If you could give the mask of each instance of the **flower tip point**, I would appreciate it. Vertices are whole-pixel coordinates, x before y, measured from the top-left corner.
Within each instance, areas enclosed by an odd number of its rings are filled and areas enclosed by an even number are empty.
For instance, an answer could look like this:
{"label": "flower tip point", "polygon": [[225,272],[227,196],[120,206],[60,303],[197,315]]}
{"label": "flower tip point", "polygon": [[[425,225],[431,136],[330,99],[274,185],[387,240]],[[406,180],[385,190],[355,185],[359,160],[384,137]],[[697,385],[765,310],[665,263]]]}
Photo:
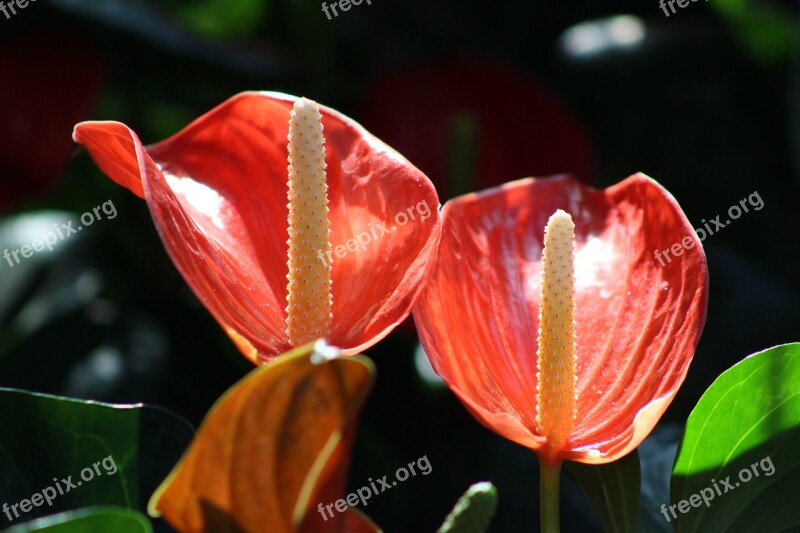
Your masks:
{"label": "flower tip point", "polygon": [[567,212],[561,209],[557,209],[550,217],[548,220],[548,227],[551,223],[558,224],[574,224],[572,216]]}
{"label": "flower tip point", "polygon": [[305,97],[300,97],[294,102],[293,107],[294,110],[309,108],[313,110],[318,109],[318,105],[316,101],[310,99]]}

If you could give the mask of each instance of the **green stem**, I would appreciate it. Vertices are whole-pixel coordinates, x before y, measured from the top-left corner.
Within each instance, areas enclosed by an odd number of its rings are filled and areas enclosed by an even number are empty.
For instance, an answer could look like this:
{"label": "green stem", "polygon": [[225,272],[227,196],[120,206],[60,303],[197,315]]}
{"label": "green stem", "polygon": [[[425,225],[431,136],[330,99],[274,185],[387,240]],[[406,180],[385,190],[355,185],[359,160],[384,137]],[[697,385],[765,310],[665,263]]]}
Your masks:
{"label": "green stem", "polygon": [[550,462],[540,460],[540,495],[541,533],[559,533],[559,498],[560,476],[562,461]]}

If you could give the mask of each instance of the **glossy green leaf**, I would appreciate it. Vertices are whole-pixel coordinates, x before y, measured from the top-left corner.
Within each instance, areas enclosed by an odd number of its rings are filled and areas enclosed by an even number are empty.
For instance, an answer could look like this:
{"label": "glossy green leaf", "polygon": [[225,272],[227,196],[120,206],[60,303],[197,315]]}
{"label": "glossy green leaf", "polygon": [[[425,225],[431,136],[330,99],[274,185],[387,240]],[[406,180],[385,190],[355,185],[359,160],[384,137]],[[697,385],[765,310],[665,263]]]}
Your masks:
{"label": "glossy green leaf", "polygon": [[665,518],[676,523],[678,531],[757,531],[761,533],[784,530],[800,524],[800,508],[797,504],[797,488],[800,483],[800,456],[797,444],[800,437],[800,344],[794,343],[775,347],[750,356],[723,373],[704,394],[690,416],[674,467],[671,485],[671,505],[661,511]]}
{"label": "glossy green leaf", "polygon": [[566,469],[586,494],[607,532],[635,532],[637,518],[640,492],[640,464],[638,454],[635,450],[629,454],[614,462],[600,465],[590,465],[573,462],[566,462]]}
{"label": "glossy green leaf", "polygon": [[111,405],[40,394],[11,389],[0,389],[0,503],[9,505],[0,514],[0,526],[12,525],[18,522],[90,505],[116,505],[144,510],[149,496],[180,458],[193,436],[193,430],[184,420],[162,409],[143,405]]}
{"label": "glossy green leaf", "polygon": [[80,509],[38,519],[13,527],[4,533],[28,533],[35,532],[58,533],[92,533],[103,532],[126,533],[152,533],[152,527],[150,521],[141,513],[125,508],[110,506],[97,506]]}
{"label": "glossy green leaf", "polygon": [[482,533],[487,531],[495,513],[498,501],[497,490],[491,482],[482,482],[474,484],[462,495],[446,518],[442,526],[438,529],[436,533]]}

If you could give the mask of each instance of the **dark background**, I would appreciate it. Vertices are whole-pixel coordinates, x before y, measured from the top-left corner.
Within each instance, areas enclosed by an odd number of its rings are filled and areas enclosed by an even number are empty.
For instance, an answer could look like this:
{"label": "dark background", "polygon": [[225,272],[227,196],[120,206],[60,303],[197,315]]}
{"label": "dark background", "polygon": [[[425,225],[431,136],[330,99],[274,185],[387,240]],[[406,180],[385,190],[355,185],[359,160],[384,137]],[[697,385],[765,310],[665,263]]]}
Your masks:
{"label": "dark background", "polygon": [[[643,457],[644,469],[665,483],[680,426],[715,376],[750,353],[800,337],[798,187],[800,183],[800,67],[798,13],[792,2],[693,2],[667,17],[655,2],[576,2],[371,0],[328,21],[318,1],[141,1],[37,0],[10,18],[0,17],[0,248],[13,248],[40,235],[29,228],[32,220],[48,222],[61,211],[80,214],[112,198],[119,215],[15,267],[0,263],[0,386],[115,402],[145,402],[164,406],[198,424],[214,399],[251,368],[188,289],[162,249],[144,202],[104,177],[70,139],[73,123],[88,119],[119,120],[131,126],[146,144],[160,140],[241,90],[274,90],[307,96],[350,115],[404,154],[436,182],[443,204],[452,194],[527,176],[569,172],[600,188],[642,170],[674,194],[696,228],[757,191],[765,203],[704,240],[710,268],[711,296],[706,328],[687,380]],[[529,531],[538,521],[538,470],[536,456],[481,427],[443,386],[422,381],[414,363],[415,338],[412,327],[402,327],[368,352],[378,367],[378,382],[363,416],[350,479],[353,490],[426,454],[433,470],[372,499],[364,511],[387,531],[434,531],[460,494],[473,482],[490,479],[499,487],[500,503],[492,531]],[[600,530],[587,503],[567,480],[561,506],[565,530]],[[639,524],[644,531],[664,528],[654,503]]]}

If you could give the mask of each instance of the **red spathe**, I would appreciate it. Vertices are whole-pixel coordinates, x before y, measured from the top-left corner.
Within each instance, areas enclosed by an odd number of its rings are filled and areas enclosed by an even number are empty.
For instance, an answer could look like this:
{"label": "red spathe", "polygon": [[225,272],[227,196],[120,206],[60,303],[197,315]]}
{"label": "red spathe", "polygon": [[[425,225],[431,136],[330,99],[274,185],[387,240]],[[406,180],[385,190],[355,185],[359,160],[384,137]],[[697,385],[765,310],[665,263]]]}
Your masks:
{"label": "red spathe", "polygon": [[[189,285],[248,358],[258,363],[290,350],[286,332],[287,264],[287,136],[289,115],[296,97],[277,93],[247,92],[232,97],[167,140],[145,148],[132,130],[119,122],[86,122],[75,125],[74,140],[86,146],[97,165],[112,179],[146,200],[165,248]],[[441,231],[438,196],[427,176],[348,117],[320,105],[325,136],[332,244],[333,310],[332,332],[328,341],[350,355],[374,344],[408,315],[432,267]]]}
{"label": "red spathe", "polygon": [[[572,460],[587,463],[608,463],[632,451],[654,427],[685,378],[705,321],[708,291],[708,274],[704,251],[692,227],[673,197],[648,176],[637,174],[606,190],[594,190],[564,176],[548,179],[525,179],[449,201],[442,210],[443,229],[436,267],[413,313],[423,345],[436,371],[480,422],[500,435],[540,453],[546,442],[537,432],[536,413],[538,319],[543,232],[548,218],[559,208],[571,214],[576,225],[576,279],[577,418],[567,444],[547,460]],[[691,246],[662,267],[653,252],[683,241],[687,235]]]}

